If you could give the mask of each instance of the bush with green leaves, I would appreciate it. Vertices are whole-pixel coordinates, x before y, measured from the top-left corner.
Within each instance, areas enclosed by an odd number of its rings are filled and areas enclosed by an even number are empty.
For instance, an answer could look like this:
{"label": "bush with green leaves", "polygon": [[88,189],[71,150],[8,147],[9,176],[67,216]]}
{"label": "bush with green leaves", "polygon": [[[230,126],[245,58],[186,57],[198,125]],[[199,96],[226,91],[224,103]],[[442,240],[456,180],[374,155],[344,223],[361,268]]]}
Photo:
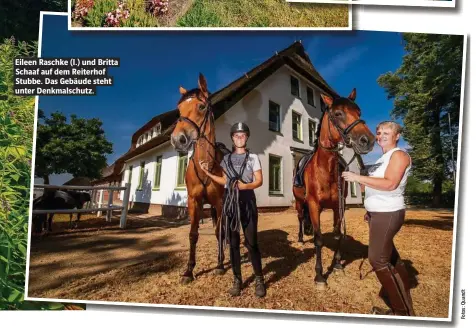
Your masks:
{"label": "bush with green leaves", "polygon": [[38,302],[24,302],[24,291],[27,249],[29,197],[31,173],[31,167],[35,97],[19,97],[13,95],[13,60],[19,56],[36,56],[37,43],[28,44],[11,38],[3,41],[0,45],[0,310],[28,309],[35,310],[52,309],[78,308],[60,303]]}

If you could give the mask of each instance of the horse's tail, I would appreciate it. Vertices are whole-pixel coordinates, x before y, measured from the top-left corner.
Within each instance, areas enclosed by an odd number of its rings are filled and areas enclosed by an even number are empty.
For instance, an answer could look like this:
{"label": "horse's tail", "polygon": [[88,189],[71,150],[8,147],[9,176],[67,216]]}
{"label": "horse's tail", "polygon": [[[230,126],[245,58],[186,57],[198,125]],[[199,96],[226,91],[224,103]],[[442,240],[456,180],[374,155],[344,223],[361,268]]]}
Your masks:
{"label": "horse's tail", "polygon": [[212,207],[211,210],[212,221],[213,223],[213,227],[216,227],[218,219],[217,211],[215,207]]}

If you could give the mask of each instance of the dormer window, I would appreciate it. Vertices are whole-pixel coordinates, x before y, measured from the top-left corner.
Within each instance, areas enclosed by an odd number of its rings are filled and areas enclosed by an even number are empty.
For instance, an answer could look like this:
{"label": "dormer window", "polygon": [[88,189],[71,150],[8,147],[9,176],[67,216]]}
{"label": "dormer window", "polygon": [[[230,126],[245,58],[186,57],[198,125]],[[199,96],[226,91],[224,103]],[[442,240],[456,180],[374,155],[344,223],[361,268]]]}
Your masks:
{"label": "dormer window", "polygon": [[157,135],[160,135],[161,133],[161,123],[159,122],[156,127],[157,133]]}

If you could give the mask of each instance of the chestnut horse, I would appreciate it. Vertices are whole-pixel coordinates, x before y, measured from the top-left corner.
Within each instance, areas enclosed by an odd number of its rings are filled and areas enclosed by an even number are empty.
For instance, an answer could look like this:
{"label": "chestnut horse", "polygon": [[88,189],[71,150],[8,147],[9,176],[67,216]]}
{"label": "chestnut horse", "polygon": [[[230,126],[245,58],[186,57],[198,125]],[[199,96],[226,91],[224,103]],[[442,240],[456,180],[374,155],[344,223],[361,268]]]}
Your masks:
{"label": "chestnut horse", "polygon": [[189,259],[186,270],[182,275],[182,283],[189,283],[194,279],[193,272],[196,262],[196,246],[198,239],[199,220],[202,213],[203,206],[206,202],[212,206],[212,216],[215,227],[216,236],[218,241],[218,264],[215,273],[224,274],[224,231],[221,218],[224,187],[211,180],[202,170],[199,164],[200,160],[208,163],[209,171],[216,175],[222,175],[222,169],[220,163],[223,157],[223,152],[216,146],[214,119],[205,77],[200,73],[197,88],[188,91],[182,87],[178,88],[181,94],[178,106],[180,117],[171,135],[171,143],[178,152],[186,152],[193,148],[193,153],[187,168],[185,179],[188,198],[188,210],[191,224],[189,236],[190,246]]}
{"label": "chestnut horse", "polygon": [[356,92],[355,87],[348,98],[341,97],[334,99],[330,96],[322,95],[323,101],[327,105],[320,123],[317,148],[304,170],[304,187],[293,187],[293,193],[295,197],[299,220],[302,228],[302,221],[306,222],[305,215],[310,215],[314,236],[314,242],[316,254],[316,263],[315,267],[316,275],[314,280],[319,289],[324,289],[327,284],[322,268],[321,250],[323,243],[320,226],[320,215],[324,208],[332,209],[334,216],[334,230],[338,244],[333,261],[335,269],[342,269],[340,247],[342,235],[340,227],[344,209],[345,192],[342,192],[344,187],[343,180],[339,177],[340,171],[338,165],[344,159],[339,154],[342,143],[347,147],[352,148],[358,154],[366,154],[373,149],[375,138],[364,121],[360,119],[361,113],[360,109],[355,102]]}

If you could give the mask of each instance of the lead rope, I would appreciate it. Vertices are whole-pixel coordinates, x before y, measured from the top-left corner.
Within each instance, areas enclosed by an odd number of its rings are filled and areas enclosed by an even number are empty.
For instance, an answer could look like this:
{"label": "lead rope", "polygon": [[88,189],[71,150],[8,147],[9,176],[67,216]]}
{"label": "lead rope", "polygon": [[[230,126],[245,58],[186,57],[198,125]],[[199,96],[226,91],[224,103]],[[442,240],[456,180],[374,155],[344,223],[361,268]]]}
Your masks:
{"label": "lead rope", "polygon": [[338,158],[337,163],[338,185],[339,208],[339,220],[340,225],[339,229],[343,232],[343,237],[345,241],[346,235],[346,229],[345,206],[345,189],[342,188],[342,179],[340,169],[341,165],[339,164],[342,162],[345,164],[343,165],[344,169],[343,172],[348,172],[350,164],[354,161],[356,157],[355,151],[354,154],[350,161],[347,163],[343,157],[337,152],[335,153]]}
{"label": "lead rope", "polygon": [[[224,200],[222,212],[222,221],[225,217],[225,237],[226,239],[225,248],[228,243],[230,243],[230,239],[231,231],[239,232],[241,220],[240,214],[239,201],[239,195],[238,182],[242,180],[242,176],[246,167],[249,156],[249,152],[247,149],[246,153],[245,158],[240,168],[239,173],[235,170],[231,161],[231,154],[228,155],[228,168],[233,172],[233,176],[229,176],[227,180],[227,192]],[[220,232],[220,244],[222,236]]]}
{"label": "lead rope", "polygon": [[[364,256],[364,259],[363,257],[359,266],[359,274],[360,280],[362,280],[366,278],[369,274],[370,273],[374,271],[374,269],[373,268],[365,273],[363,276],[362,271],[362,267],[365,262],[366,258]],[[347,172],[350,165],[356,157],[356,153],[355,152],[350,162],[345,165],[344,173],[346,170]],[[344,239],[346,235],[346,230],[345,217],[343,213],[342,214],[342,218],[344,233]],[[340,210],[341,205],[340,198],[344,199],[344,195],[341,196],[340,189],[340,180],[339,182],[339,212],[341,213],[341,208]],[[338,171],[339,177],[339,181],[341,178],[339,172]],[[345,213],[345,208],[344,211]]]}

